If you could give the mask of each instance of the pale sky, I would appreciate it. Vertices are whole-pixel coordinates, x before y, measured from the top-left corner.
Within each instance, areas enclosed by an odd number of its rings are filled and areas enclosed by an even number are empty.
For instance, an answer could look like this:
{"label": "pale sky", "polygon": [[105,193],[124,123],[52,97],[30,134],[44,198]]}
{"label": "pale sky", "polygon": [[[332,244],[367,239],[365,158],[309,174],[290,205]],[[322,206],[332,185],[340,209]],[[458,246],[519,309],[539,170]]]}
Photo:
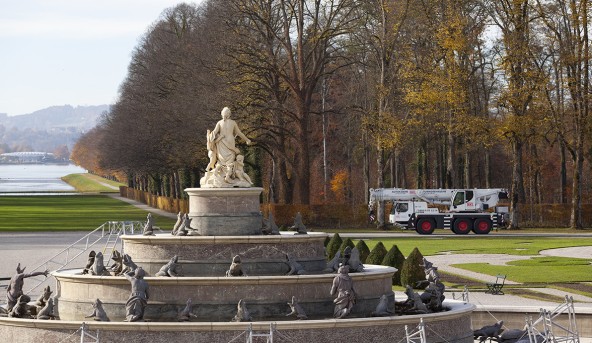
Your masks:
{"label": "pale sky", "polygon": [[[0,113],[11,115],[27,114],[47,107],[69,104],[73,106],[111,104],[117,99],[118,89],[126,75],[132,52],[151,24],[155,22],[164,10],[184,1],[176,0],[0,0]],[[198,3],[202,0],[189,0],[188,3]]]}

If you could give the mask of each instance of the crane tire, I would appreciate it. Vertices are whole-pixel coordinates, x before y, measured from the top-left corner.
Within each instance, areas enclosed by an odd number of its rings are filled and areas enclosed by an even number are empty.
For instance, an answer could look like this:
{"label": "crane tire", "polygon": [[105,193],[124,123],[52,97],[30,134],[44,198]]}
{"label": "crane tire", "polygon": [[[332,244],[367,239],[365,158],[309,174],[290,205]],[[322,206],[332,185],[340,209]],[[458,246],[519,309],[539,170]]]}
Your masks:
{"label": "crane tire", "polygon": [[487,234],[491,231],[493,226],[492,221],[488,218],[479,218],[475,220],[474,224],[473,229],[472,229],[475,234]]}
{"label": "crane tire", "polygon": [[467,218],[460,218],[455,220],[453,224],[452,230],[455,234],[459,234],[462,235],[467,234],[471,231],[473,227],[473,223],[471,219]]}
{"label": "crane tire", "polygon": [[421,218],[417,220],[416,227],[416,232],[419,234],[423,235],[427,235],[432,234],[435,229],[435,221],[429,218]]}

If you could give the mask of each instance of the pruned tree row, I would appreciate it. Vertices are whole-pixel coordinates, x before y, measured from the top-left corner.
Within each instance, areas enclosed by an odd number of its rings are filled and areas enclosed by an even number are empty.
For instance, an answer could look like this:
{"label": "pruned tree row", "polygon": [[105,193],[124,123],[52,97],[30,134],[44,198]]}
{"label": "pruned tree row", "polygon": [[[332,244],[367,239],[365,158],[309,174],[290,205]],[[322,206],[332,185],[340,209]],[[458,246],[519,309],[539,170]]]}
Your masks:
{"label": "pruned tree row", "polygon": [[257,185],[264,187],[265,202],[291,204],[348,203],[353,205],[367,202],[368,188],[385,187],[424,188],[479,188],[502,187],[511,189],[511,228],[520,228],[520,204],[572,203],[571,227],[582,228],[582,203],[590,202],[590,103],[589,0],[402,0],[319,0],[209,0],[197,5],[181,4],[165,10],[139,41],[117,99],[98,127],[80,139],[73,152],[73,160],[94,172],[124,177],[131,187],[177,198],[184,196],[183,188],[197,186],[207,164],[206,130],[213,128],[223,106],[229,106],[244,132],[257,144],[239,147],[246,153],[246,170]]}

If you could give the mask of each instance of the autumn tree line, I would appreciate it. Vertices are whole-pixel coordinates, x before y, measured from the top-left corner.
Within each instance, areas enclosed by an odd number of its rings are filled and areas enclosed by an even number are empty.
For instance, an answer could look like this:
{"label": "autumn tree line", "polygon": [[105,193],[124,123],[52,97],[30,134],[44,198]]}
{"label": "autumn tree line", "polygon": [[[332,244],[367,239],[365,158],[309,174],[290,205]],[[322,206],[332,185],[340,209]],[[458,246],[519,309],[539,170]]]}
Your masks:
{"label": "autumn tree line", "polygon": [[280,204],[367,203],[369,188],[386,187],[419,188],[508,188],[511,194],[511,228],[519,228],[521,204],[571,203],[571,227],[582,228],[582,203],[590,203],[591,176],[590,93],[589,0],[205,0],[198,5],[184,3],[165,10],[147,30],[137,45],[117,99],[99,125],[79,140],[72,152],[73,161],[94,172],[126,180],[130,187],[176,198],[184,197],[183,188],[197,186],[207,164],[206,130],[213,129],[223,107],[228,105],[243,132],[257,144],[239,146],[245,154],[245,169],[257,185],[264,188],[264,202]]}

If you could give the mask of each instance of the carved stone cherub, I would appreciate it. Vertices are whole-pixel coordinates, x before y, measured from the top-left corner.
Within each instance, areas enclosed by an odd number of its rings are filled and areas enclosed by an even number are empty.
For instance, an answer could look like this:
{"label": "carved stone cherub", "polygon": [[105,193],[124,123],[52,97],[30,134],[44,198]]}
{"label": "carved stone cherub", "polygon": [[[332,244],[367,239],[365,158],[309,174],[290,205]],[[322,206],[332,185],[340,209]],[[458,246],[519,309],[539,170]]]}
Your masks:
{"label": "carved stone cherub", "polygon": [[285,315],[288,316],[296,315],[297,319],[301,320],[302,319],[307,319],[307,315],[302,307],[297,301],[295,296],[292,296],[291,302],[286,303],[291,307],[291,312]]}
{"label": "carved stone cherub", "polygon": [[237,322],[252,321],[252,318],[246,306],[246,302],[242,299],[240,299],[237,305],[237,314],[233,317],[232,322]]}
{"label": "carved stone cherub", "polygon": [[236,179],[246,182],[251,185],[253,184],[250,178],[246,172],[244,172],[244,156],[240,154],[236,156],[236,159],[233,164],[233,173]]}
{"label": "carved stone cherub", "polygon": [[178,255],[174,255],[169,262],[162,267],[160,269],[155,275],[156,276],[173,277],[177,277],[182,276],[182,274],[180,270],[181,266],[178,262]]}
{"label": "carved stone cherub", "polygon": [[227,277],[246,276],[242,269],[241,259],[239,255],[236,255],[233,259],[230,268],[226,271],[226,275]]}
{"label": "carved stone cherub", "polygon": [[102,302],[97,298],[93,304],[93,312],[89,315],[84,317],[87,318],[92,318],[96,321],[110,321],[104,309],[103,310]]}

